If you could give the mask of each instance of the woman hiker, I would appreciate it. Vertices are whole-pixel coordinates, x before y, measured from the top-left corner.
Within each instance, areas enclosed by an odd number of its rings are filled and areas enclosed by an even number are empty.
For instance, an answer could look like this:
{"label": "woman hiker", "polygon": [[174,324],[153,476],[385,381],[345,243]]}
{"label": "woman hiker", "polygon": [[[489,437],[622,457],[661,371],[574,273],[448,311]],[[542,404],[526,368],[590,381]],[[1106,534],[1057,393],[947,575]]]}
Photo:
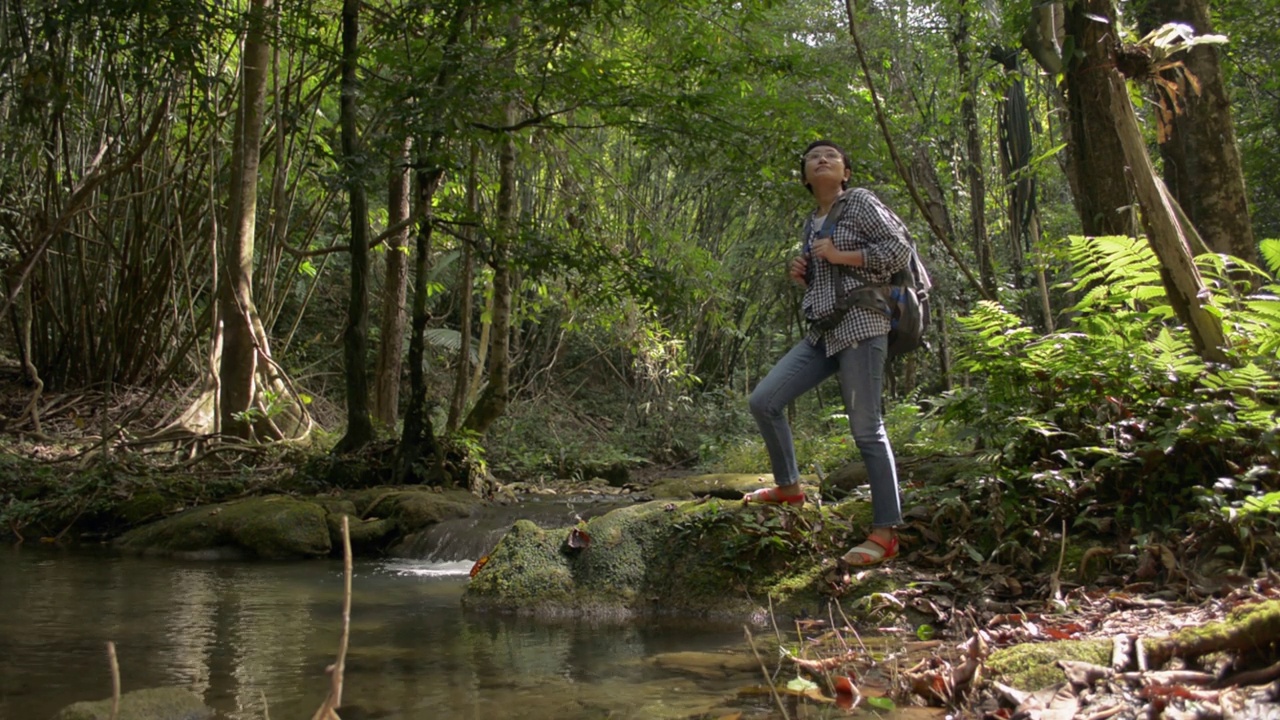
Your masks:
{"label": "woman hiker", "polygon": [[850,162],[846,153],[832,141],[820,140],[809,144],[801,158],[801,180],[818,204],[805,225],[803,251],[790,265],[790,277],[805,288],[803,308],[811,327],[804,338],[785,355],[752,392],[749,403],[769,455],[776,486],[748,493],[745,502],[804,504],[792,433],[784,411],[789,403],[833,374],[837,374],[853,437],[866,466],[872,495],[873,529],[865,541],[849,550],[841,560],[853,567],[874,565],[897,556],[899,547],[895,529],[902,521],[896,465],[881,413],[881,397],[890,320],[882,310],[850,303],[845,299],[860,289],[886,285],[893,273],[906,267],[912,252],[903,222],[870,191],[860,188],[848,189]]}

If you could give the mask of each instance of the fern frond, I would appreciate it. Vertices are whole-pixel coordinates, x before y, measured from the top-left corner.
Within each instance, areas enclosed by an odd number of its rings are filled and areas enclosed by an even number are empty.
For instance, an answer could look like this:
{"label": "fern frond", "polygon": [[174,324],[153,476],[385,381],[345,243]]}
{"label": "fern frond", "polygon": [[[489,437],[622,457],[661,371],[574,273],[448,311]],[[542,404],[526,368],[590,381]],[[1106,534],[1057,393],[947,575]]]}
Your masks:
{"label": "fern frond", "polygon": [[[461,333],[457,330],[446,328],[430,328],[424,331],[424,341],[430,346],[456,353],[461,349],[463,340]],[[472,363],[478,362],[478,354],[474,344],[469,344],[468,350]]]}
{"label": "fern frond", "polygon": [[1273,276],[1280,276],[1280,239],[1265,239],[1260,242],[1260,253],[1266,262]]}

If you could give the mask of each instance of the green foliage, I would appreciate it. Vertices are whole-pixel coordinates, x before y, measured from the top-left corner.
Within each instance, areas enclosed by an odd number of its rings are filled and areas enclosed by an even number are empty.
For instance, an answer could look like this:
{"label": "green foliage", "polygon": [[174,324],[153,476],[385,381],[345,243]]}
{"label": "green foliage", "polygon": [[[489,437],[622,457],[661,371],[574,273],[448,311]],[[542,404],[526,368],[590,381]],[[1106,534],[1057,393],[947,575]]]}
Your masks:
{"label": "green foliage", "polygon": [[[832,406],[821,408],[811,397],[798,400],[793,432],[797,460],[803,473],[820,467],[826,472],[831,472],[850,462],[860,460],[860,454],[854,442],[842,407]],[[917,403],[899,402],[888,407],[883,417],[892,447],[899,456],[962,453],[971,449],[971,442],[956,431],[958,426],[947,422],[936,411],[924,412]],[[699,455],[704,465],[717,472],[747,473],[766,472],[770,466],[769,458],[753,422],[744,416],[738,427],[738,433],[715,444],[704,444]],[[745,410],[746,402],[743,397],[740,409]]]}
{"label": "green foliage", "polygon": [[715,562],[723,569],[740,578],[781,570],[799,560],[810,564],[829,556],[846,541],[847,522],[828,507],[821,507],[816,514],[785,507],[756,506],[744,508],[738,503],[709,502],[702,506],[693,506],[674,526],[678,540],[683,545],[707,548],[715,554]]}
{"label": "green foliage", "polygon": [[[1077,509],[1070,514],[1083,523],[1100,513],[1112,513],[1124,526],[1160,527],[1197,507],[1196,492],[1207,478],[1238,478],[1255,471],[1260,484],[1275,483],[1274,473],[1257,469],[1275,466],[1280,458],[1276,427],[1280,402],[1280,364],[1275,355],[1280,329],[1274,313],[1275,284],[1243,299],[1225,268],[1242,266],[1211,255],[1198,260],[1231,343],[1228,366],[1209,365],[1198,356],[1164,296],[1155,259],[1146,243],[1125,238],[1075,238],[1071,239],[1076,276],[1072,290],[1080,295],[1073,327],[1042,337],[997,303],[983,303],[960,322],[966,333],[956,367],[986,381],[952,393],[940,402],[941,417],[969,429],[979,446],[997,452],[1014,475],[1007,490],[1026,498],[1040,493]],[[1254,489],[1222,486],[1214,496],[1228,506],[1242,506]]]}

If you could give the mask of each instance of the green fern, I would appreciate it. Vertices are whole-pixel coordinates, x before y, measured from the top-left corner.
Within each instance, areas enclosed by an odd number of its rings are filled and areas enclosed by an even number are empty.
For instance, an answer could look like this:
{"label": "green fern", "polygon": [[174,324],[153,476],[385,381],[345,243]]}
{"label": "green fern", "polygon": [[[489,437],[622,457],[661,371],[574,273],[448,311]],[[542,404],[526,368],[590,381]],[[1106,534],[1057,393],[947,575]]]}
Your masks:
{"label": "green fern", "polygon": [[1260,253],[1274,276],[1280,276],[1280,239],[1265,239],[1260,242]]}

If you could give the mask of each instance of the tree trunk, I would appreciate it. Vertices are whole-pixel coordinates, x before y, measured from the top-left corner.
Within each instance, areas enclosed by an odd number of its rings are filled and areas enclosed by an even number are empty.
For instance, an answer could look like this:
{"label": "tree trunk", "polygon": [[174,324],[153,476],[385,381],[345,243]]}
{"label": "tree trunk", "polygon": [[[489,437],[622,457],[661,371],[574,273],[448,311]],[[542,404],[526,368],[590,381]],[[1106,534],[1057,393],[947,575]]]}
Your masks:
{"label": "tree trunk", "polygon": [[967,156],[965,166],[969,189],[971,224],[973,235],[973,248],[978,265],[980,282],[988,296],[995,297],[996,283],[992,250],[985,219],[985,189],[983,153],[975,98],[978,93],[977,79],[972,71],[971,50],[972,41],[968,33],[967,5],[962,2],[959,11],[956,28],[952,38],[957,55],[958,69],[966,88],[961,101],[961,116],[964,124]]}
{"label": "tree trunk", "polygon": [[[380,342],[375,375],[374,416],[385,428],[392,429],[397,423],[402,365],[402,340],[405,330],[408,265],[405,253],[409,230],[407,226],[387,238],[386,266],[381,309]],[[410,218],[410,177],[409,163],[412,139],[405,141],[400,159],[391,167],[388,191],[389,226],[395,226]]]}
{"label": "tree trunk", "polygon": [[347,322],[343,335],[347,409],[347,431],[334,449],[338,453],[351,452],[360,449],[373,439],[373,428],[369,410],[369,389],[366,361],[368,317],[368,205],[363,183],[362,150],[356,124],[357,67],[359,54],[359,0],[344,0],[342,12],[342,76],[340,106],[341,146],[350,205],[351,243],[350,289]]}
{"label": "tree trunk", "polygon": [[[425,331],[430,318],[427,303],[433,217],[430,211],[435,193],[443,176],[443,169],[436,166],[418,171],[417,214],[422,217],[416,238],[410,341],[408,355],[410,388],[405,419],[395,461],[395,478],[402,482],[413,478],[426,479],[418,460],[437,454],[434,431],[428,406],[425,376],[423,365],[425,353]],[[419,161],[419,166],[435,165],[440,142],[438,135],[428,144],[424,159]]]}
{"label": "tree trunk", "polygon": [[1145,142],[1129,99],[1123,77],[1113,68],[1104,72],[1111,88],[1108,105],[1115,119],[1116,134],[1122,142],[1124,157],[1132,172],[1148,240],[1161,265],[1161,277],[1172,306],[1180,319],[1188,329],[1198,353],[1207,361],[1223,363],[1227,361],[1224,350],[1226,343],[1219,316],[1208,311],[1207,292],[1191,254],[1185,232],[1180,225],[1171,197],[1158,178],[1147,154]]}
{"label": "tree trunk", "polygon": [[1009,84],[1000,101],[998,128],[1001,169],[1008,195],[1007,201],[1009,230],[1009,244],[1013,263],[1012,271],[1015,287],[1024,287],[1024,271],[1026,263],[1026,252],[1031,248],[1032,216],[1035,212],[1036,178],[1031,166],[1032,144],[1030,117],[1018,51],[992,51],[992,56],[1004,65],[1005,77]]}
{"label": "tree trunk", "polygon": [[251,0],[240,71],[242,95],[239,111],[236,118],[231,163],[232,176],[227,231],[223,241],[222,281],[219,286],[219,305],[222,330],[222,350],[219,371],[221,429],[223,434],[244,439],[251,439],[253,419],[250,413],[256,392],[255,381],[259,351],[254,324],[255,309],[252,284],[259,156],[270,48],[266,41],[274,0]]}
{"label": "tree trunk", "polygon": [[[488,382],[462,425],[467,430],[482,436],[505,411],[509,401],[511,361],[510,350],[512,291],[512,270],[509,262],[510,246],[517,229],[517,204],[516,151],[514,131],[506,131],[499,154],[499,185],[496,206],[496,226],[492,236],[491,260],[494,273],[487,373]],[[510,71],[514,74],[516,67],[515,45],[521,30],[521,19],[518,12],[512,12],[509,29],[509,42],[511,46]],[[516,125],[518,104],[513,96],[507,102],[505,110],[506,125]]]}
{"label": "tree trunk", "polygon": [[[451,398],[446,430],[451,433],[458,429],[471,397],[470,390],[472,316],[474,308],[473,276],[474,272],[474,255],[473,248],[476,237],[473,225],[469,225],[465,231],[466,239],[463,249],[462,266],[459,279],[460,315],[459,327],[460,344],[453,391]],[[477,167],[479,159],[479,144],[473,141],[470,146],[469,169],[466,194],[468,212],[473,219],[478,217]]]}
{"label": "tree trunk", "polygon": [[[504,413],[509,399],[510,362],[511,278],[512,274],[509,263],[510,243],[516,229],[516,213],[515,140],[513,134],[508,133],[502,143],[499,158],[499,186],[496,211],[496,227],[492,235],[493,292],[488,354],[487,383],[463,424],[463,428],[481,435]],[[514,107],[509,106],[507,115],[509,124],[514,124]]]}
{"label": "tree trunk", "polygon": [[[1177,56],[1200,86],[1198,93],[1185,82],[1179,99],[1185,106],[1176,114],[1160,149],[1164,164],[1164,178],[1167,186],[1212,252],[1230,254],[1254,264],[1260,262],[1249,214],[1241,160],[1234,133],[1230,103],[1219,63],[1218,49],[1211,45],[1199,45]],[[1141,17],[1143,34],[1171,21],[1190,25],[1197,35],[1213,34],[1213,28],[1207,0],[1150,0]]]}
{"label": "tree trunk", "polygon": [[1082,0],[1067,5],[1066,29],[1078,56],[1068,62],[1066,76],[1068,116],[1068,176],[1072,183],[1073,195],[1084,233],[1088,235],[1137,235],[1127,208],[1133,203],[1126,171],[1125,156],[1119,139],[1109,100],[1111,91],[1109,79],[1114,70],[1119,41],[1114,24],[1115,14],[1110,0]]}

